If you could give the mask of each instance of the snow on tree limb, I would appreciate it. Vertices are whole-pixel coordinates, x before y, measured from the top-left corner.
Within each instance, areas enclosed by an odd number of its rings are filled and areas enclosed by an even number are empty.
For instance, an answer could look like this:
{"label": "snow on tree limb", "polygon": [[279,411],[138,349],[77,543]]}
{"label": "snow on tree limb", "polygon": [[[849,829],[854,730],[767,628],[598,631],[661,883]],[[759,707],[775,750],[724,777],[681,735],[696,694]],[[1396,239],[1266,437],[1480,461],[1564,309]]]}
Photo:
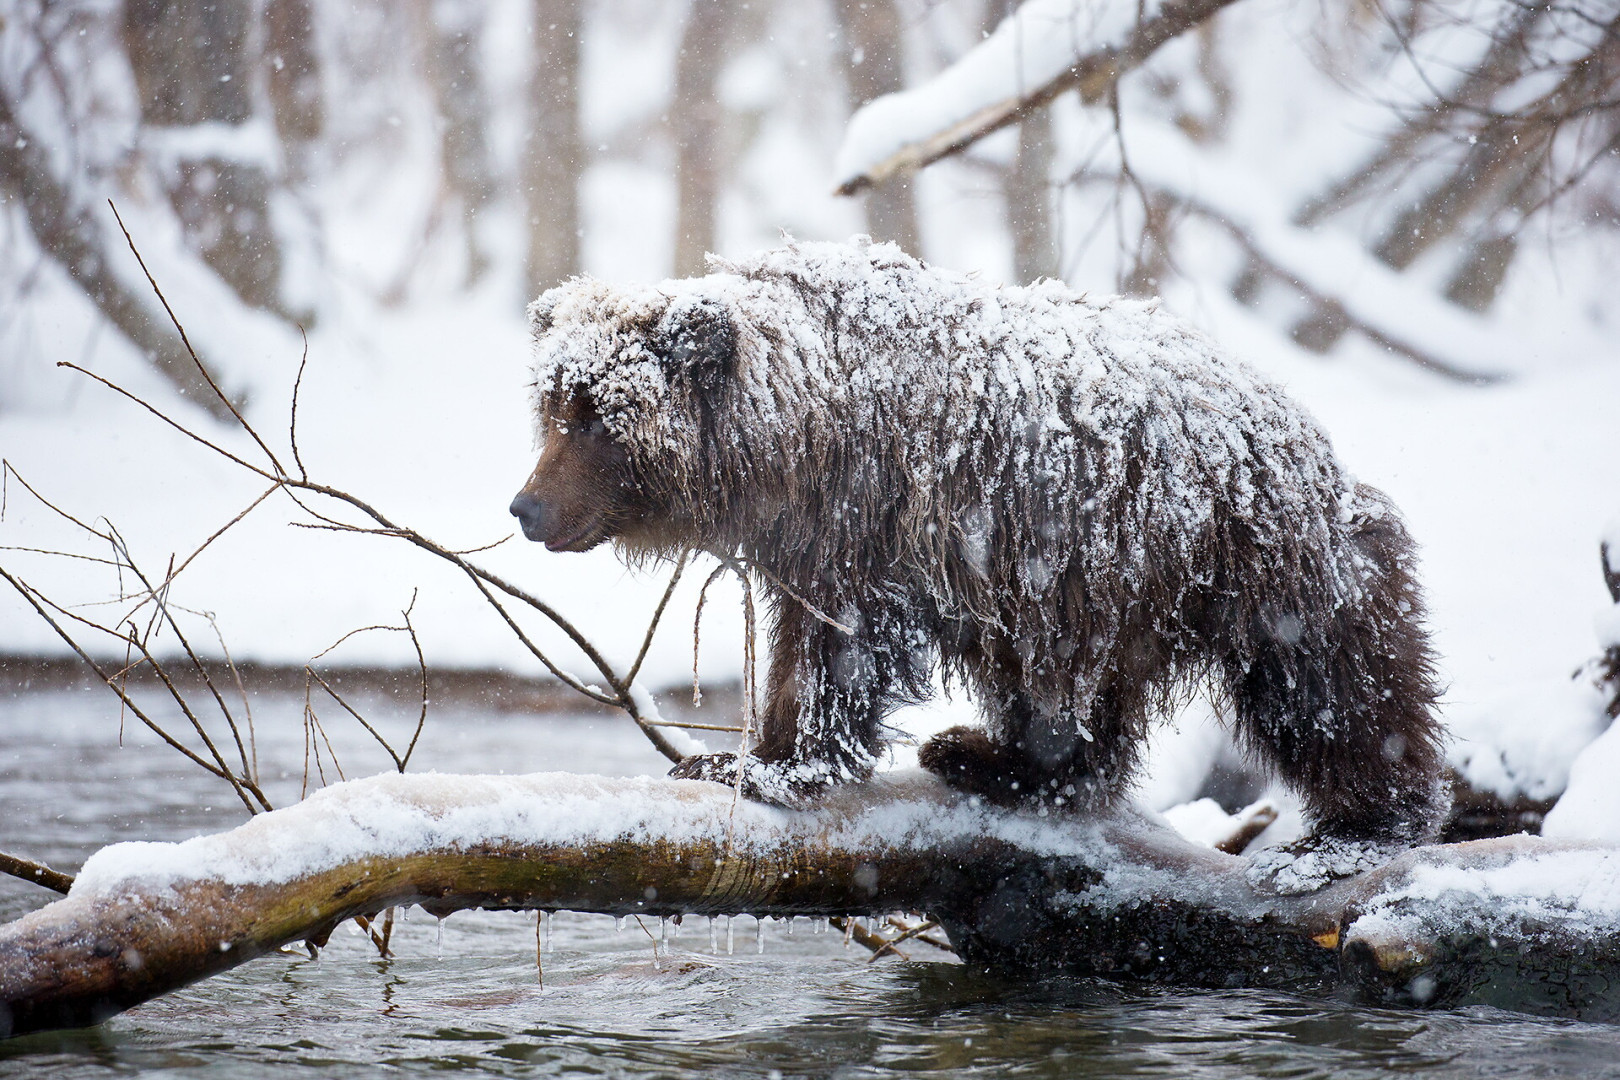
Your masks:
{"label": "snow on tree limb", "polygon": [[[1595,1019],[1620,1015],[1620,894],[1620,851],[1519,837],[1418,849],[1377,870],[1305,896],[1271,896],[1250,888],[1245,860],[1199,846],[1129,811],[1086,821],[981,808],[921,773],[841,788],[811,809],[795,811],[736,801],[727,787],[699,782],[545,774],[523,777],[386,775],[334,786],[291,808],[260,815],[234,830],[177,844],[120,844],[92,856],[68,897],[0,928],[0,1035],[98,1023],[124,1009],[298,940],[320,943],[342,919],[416,902],[437,915],[474,907],[659,914],[819,915],[924,910],[937,917],[966,961],[1026,978],[1052,973],[1099,974],[1180,985],[1342,988],[1366,1000],[1414,1004],[1484,1001]],[[1557,972],[1564,981],[1550,990],[1542,977]]]}
{"label": "snow on tree limb", "polygon": [[917,87],[884,96],[861,108],[851,120],[835,162],[836,191],[846,196],[959,151],[1074,87],[1086,102],[1099,101],[1122,75],[1143,63],[1158,48],[1236,0],[1027,0],[984,41],[945,71]]}

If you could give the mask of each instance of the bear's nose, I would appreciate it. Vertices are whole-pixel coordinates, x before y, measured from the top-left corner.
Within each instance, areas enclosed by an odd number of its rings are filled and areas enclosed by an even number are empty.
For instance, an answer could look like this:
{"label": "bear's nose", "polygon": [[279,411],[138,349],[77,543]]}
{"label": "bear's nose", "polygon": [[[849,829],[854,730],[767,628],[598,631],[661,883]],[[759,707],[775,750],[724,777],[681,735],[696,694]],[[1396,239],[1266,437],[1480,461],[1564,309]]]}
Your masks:
{"label": "bear's nose", "polygon": [[549,529],[555,514],[545,501],[527,492],[520,492],[511,503],[509,509],[510,513],[518,519],[524,536],[530,541],[543,542],[549,538]]}

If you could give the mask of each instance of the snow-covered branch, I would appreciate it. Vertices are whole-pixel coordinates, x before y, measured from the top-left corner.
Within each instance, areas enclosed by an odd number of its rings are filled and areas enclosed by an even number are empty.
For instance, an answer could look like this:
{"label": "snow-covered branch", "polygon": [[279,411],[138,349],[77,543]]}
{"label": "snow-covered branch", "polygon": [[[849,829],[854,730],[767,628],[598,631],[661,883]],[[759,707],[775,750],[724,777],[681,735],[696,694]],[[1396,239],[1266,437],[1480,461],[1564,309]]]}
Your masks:
{"label": "snow-covered branch", "polygon": [[1157,49],[1236,0],[1171,0],[1143,3],[1133,0],[1027,0],[983,42],[945,71],[917,87],[877,99],[859,110],[849,123],[835,165],[837,192],[847,195],[941,159],[1018,120],[1071,88],[1086,102],[1101,101],[1118,79],[1147,60]]}
{"label": "snow-covered branch", "polygon": [[[1414,850],[1376,871],[1305,896],[1273,896],[1250,887],[1245,860],[1194,844],[1128,811],[1091,821],[1013,813],[978,806],[922,773],[841,788],[811,810],[794,811],[741,802],[724,786],[702,782],[544,774],[524,777],[389,775],[333,786],[290,808],[260,815],[230,832],[174,844],[116,844],[89,859],[68,897],[0,928],[0,1033],[92,1024],[133,1005],[301,939],[319,944],[342,919],[415,903],[438,915],[473,907],[662,915],[831,915],[923,910],[937,918],[966,962],[1020,974],[1096,974],[1194,986],[1337,987],[1369,1000],[1421,1004],[1481,1000],[1591,1017],[1620,1015],[1620,1002],[1600,980],[1620,977],[1620,852],[1520,837]],[[1537,974],[1571,970],[1590,977],[1551,997]]]}

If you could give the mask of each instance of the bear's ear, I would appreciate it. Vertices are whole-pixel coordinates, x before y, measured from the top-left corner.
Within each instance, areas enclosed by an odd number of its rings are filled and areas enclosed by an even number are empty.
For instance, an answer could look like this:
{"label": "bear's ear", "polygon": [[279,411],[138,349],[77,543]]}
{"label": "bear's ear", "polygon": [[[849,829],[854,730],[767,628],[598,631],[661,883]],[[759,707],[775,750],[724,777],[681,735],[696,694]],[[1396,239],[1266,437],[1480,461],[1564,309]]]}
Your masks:
{"label": "bear's ear", "polygon": [[552,329],[554,311],[561,297],[558,289],[552,289],[543,293],[528,306],[527,315],[532,336],[537,339]]}
{"label": "bear's ear", "polygon": [[672,302],[662,320],[663,354],[670,376],[675,379],[685,379],[703,390],[716,390],[729,376],[734,366],[736,348],[735,329],[727,307],[722,301],[707,297],[681,297]]}

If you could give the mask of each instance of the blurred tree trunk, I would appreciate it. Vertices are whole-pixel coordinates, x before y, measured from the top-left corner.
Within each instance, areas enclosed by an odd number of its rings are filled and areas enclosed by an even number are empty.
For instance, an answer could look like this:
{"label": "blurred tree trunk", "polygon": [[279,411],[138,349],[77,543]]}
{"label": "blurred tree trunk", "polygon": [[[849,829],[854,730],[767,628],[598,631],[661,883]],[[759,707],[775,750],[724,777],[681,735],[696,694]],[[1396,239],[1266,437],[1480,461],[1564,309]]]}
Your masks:
{"label": "blurred tree trunk", "polygon": [[[248,305],[285,314],[280,299],[281,251],[269,217],[270,177],[266,160],[242,141],[229,145],[253,115],[252,88],[256,64],[250,49],[253,9],[245,0],[214,0],[207,4],[172,0],[126,0],[123,16],[123,39],[136,82],[143,128],[172,129],[198,136],[194,141],[158,141],[159,167],[167,193],[183,225],[188,241]],[[207,131],[205,125],[223,125],[223,130]]]}
{"label": "blurred tree trunk", "polygon": [[[1605,712],[1612,719],[1620,719],[1620,639],[1611,639],[1597,662],[1596,671],[1600,685],[1606,688],[1608,699]],[[1600,558],[1605,584],[1615,605],[1620,606],[1620,551],[1612,547],[1607,541],[1600,546]]]}
{"label": "blurred tree trunk", "polygon": [[265,40],[268,65],[267,84],[273,120],[282,145],[288,156],[289,170],[302,179],[305,149],[323,134],[325,114],[318,59],[314,39],[314,18],[311,0],[269,0],[265,9]]}
{"label": "blurred tree trunk", "polygon": [[[1051,210],[1053,198],[1051,175],[1054,161],[1052,124],[1049,107],[1030,111],[1019,122],[1017,156],[1004,180],[1005,211],[1013,246],[1014,278],[1019,283],[1028,283],[1043,278],[1061,276],[1055,238],[1055,224]],[[986,6],[981,28],[987,37],[1018,5],[1012,0],[998,0]]]}
{"label": "blurred tree trunk", "polygon": [[477,223],[482,210],[494,193],[495,185],[486,132],[489,103],[481,75],[480,47],[484,15],[482,4],[444,0],[423,0],[421,15],[425,73],[435,99],[439,120],[440,165],[444,185],[460,204],[467,253],[468,281],[476,281],[488,267],[489,259],[478,240]]}
{"label": "blurred tree trunk", "polygon": [[534,65],[529,86],[529,121],[523,154],[521,183],[528,227],[527,292],[531,297],[581,271],[579,185],[586,160],[580,134],[578,90],[582,20],[580,0],[534,0]]}
{"label": "blurred tree trunk", "polygon": [[1042,109],[1027,116],[1020,122],[1018,156],[1008,176],[1006,186],[1006,208],[1013,240],[1014,271],[1018,283],[1061,277],[1052,210],[1054,193],[1051,178],[1054,157],[1052,124],[1049,110]]}
{"label": "blurred tree trunk", "polygon": [[717,92],[717,83],[724,64],[727,33],[733,18],[734,0],[693,0],[681,40],[676,69],[676,84],[669,125],[676,150],[677,211],[674,268],[675,276],[699,276],[705,272],[704,255],[716,248],[716,218],[724,171],[722,167],[724,113]]}
{"label": "blurred tree trunk", "polygon": [[[878,97],[904,89],[904,48],[901,13],[894,0],[834,0],[833,10],[843,36],[844,74],[855,108]],[[892,241],[911,254],[920,255],[922,247],[913,192],[913,176],[904,174],[867,192],[865,203],[868,231],[876,240]]]}
{"label": "blurred tree trunk", "polygon": [[231,415],[209,386],[198,361],[193,360],[176,332],[142,298],[131,291],[111,268],[113,258],[133,258],[118,249],[109,228],[99,224],[93,208],[76,199],[52,171],[50,146],[23,127],[0,87],[0,143],[7,151],[0,154],[0,196],[18,201],[36,242],[86,294],[105,318],[125,336],[178,391],[222,421]]}

